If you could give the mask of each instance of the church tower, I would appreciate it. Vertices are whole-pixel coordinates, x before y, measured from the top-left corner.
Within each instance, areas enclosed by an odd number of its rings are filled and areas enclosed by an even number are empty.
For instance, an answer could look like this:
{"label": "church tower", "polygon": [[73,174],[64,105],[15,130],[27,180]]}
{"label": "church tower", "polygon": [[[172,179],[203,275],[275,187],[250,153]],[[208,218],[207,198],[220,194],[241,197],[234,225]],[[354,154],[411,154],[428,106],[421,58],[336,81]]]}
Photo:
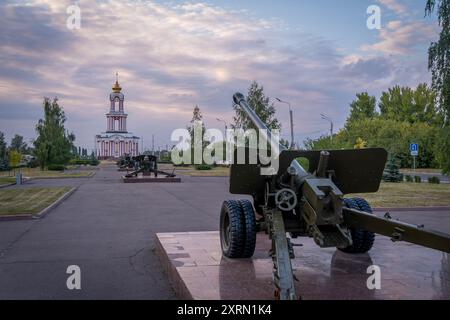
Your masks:
{"label": "church tower", "polygon": [[106,115],[107,119],[107,132],[109,133],[118,132],[123,133],[127,133],[126,125],[127,115],[124,111],[124,96],[121,92],[122,88],[120,86],[118,82],[118,73],[116,73],[116,80],[115,84],[112,89],[113,91],[110,95],[110,102],[111,104],[109,113]]}
{"label": "church tower", "polygon": [[118,73],[116,73],[116,81],[109,96],[110,104],[108,112],[106,115],[107,124],[106,128],[106,132],[96,135],[96,154],[99,159],[103,159],[118,158],[126,154],[133,156],[139,155],[139,142],[140,138],[135,136],[127,130],[127,119],[128,115],[124,112],[124,95],[118,80]]}

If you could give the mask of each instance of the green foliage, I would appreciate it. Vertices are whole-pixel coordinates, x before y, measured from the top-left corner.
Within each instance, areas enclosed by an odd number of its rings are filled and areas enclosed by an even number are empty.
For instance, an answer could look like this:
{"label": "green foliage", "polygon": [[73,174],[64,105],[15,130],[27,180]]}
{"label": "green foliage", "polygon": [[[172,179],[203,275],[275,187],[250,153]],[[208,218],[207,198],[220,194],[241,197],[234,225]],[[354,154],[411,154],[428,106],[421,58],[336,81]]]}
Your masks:
{"label": "green foliage", "polygon": [[426,15],[431,16],[436,8],[439,25],[442,29],[440,33],[439,40],[431,43],[428,53],[429,57],[428,62],[428,67],[432,74],[432,86],[438,94],[439,108],[444,115],[446,120],[446,126],[450,125],[450,0],[427,0],[425,11]]}
{"label": "green foliage", "polygon": [[18,152],[24,154],[28,152],[28,147],[26,142],[24,142],[23,136],[21,136],[17,134],[14,134],[16,135],[12,138],[10,146],[10,150],[13,150]]}
{"label": "green foliage", "polygon": [[409,175],[405,175],[405,181],[408,182],[413,182],[413,177]]}
{"label": "green foliage", "polygon": [[85,165],[85,166],[90,164],[91,160],[85,159],[71,159],[69,162],[69,164],[74,165]]}
{"label": "green foliage", "polygon": [[203,164],[201,165],[196,165],[195,168],[197,170],[212,170],[212,166],[211,165]]}
{"label": "green foliage", "polygon": [[442,170],[443,174],[450,174],[450,127],[446,125],[446,127],[438,129],[436,136],[436,140],[434,144],[434,149],[436,157],[436,160]]}
{"label": "green foliage", "polygon": [[440,184],[440,179],[438,177],[434,176],[433,177],[429,177],[428,179],[428,183],[433,184]]}
{"label": "green foliage", "polygon": [[307,158],[301,157],[296,159],[299,164],[307,171],[309,171],[309,160]]}
{"label": "green foliage", "polygon": [[383,174],[383,181],[388,182],[402,182],[403,180],[403,176],[400,172],[400,166],[399,166],[395,157],[391,155],[389,158],[384,171]]}
{"label": "green foliage", "polygon": [[373,118],[377,116],[376,109],[376,99],[374,96],[370,96],[367,92],[362,92],[364,93],[357,94],[357,99],[353,101],[350,105],[350,115],[348,119],[347,118],[347,123],[349,123],[360,120]]}
{"label": "green foliage", "polygon": [[437,97],[439,110],[444,119],[444,126],[440,133],[436,142],[437,149],[436,154],[437,160],[444,173],[450,174],[450,84],[450,0],[427,0],[425,11],[426,15],[432,16],[436,8],[439,25],[442,29],[440,33],[439,40],[431,43],[428,53],[428,68],[432,74],[432,87],[437,93]]}
{"label": "green foliage", "polygon": [[0,131],[0,161],[6,159],[6,157],[7,145],[5,140],[4,133]]}
{"label": "green foliage", "polygon": [[9,152],[9,162],[11,167],[18,167],[20,163],[22,158],[22,154],[18,151],[17,150],[13,150]]}
{"label": "green foliage", "polygon": [[408,87],[402,87],[396,86],[387,90],[387,92],[383,92],[381,96],[379,105],[381,118],[388,119],[404,122],[414,123],[421,122],[427,123],[431,125],[435,124],[442,123],[442,116],[437,111],[435,103],[436,95],[434,91],[425,84],[420,84],[415,90]]}
{"label": "green foliage", "polygon": [[[197,156],[199,157],[201,156],[203,162],[203,150],[207,147],[209,143],[204,139],[206,131],[205,125],[203,121],[203,116],[198,106],[195,106],[190,124],[187,128],[189,132],[190,136],[190,144],[191,160],[193,163],[196,159],[194,155],[197,150]],[[199,142],[202,144],[196,146],[194,145]],[[197,137],[195,136],[197,133]]]}
{"label": "green foliage", "polygon": [[420,176],[415,176],[414,179],[415,183],[421,183],[422,180]]}
{"label": "green foliage", "polygon": [[0,172],[3,171],[9,171],[11,170],[11,166],[10,168],[8,160],[4,159],[5,160],[0,160]]}
{"label": "green foliage", "polygon": [[357,147],[383,147],[390,153],[395,153],[397,158],[400,162],[401,167],[412,167],[412,159],[409,148],[410,143],[420,143],[420,152],[417,161],[417,167],[448,167],[450,172],[450,136],[448,128],[441,129],[443,121],[443,117],[435,106],[434,102],[435,96],[432,90],[422,83],[415,89],[395,87],[384,92],[379,103],[380,113],[379,117],[373,110],[374,99],[365,93],[357,95],[357,99],[351,103],[351,114],[344,128],[339,131],[332,139],[327,135],[314,140],[308,139],[304,142],[306,149],[312,150],[351,149]]}
{"label": "green foliage", "polygon": [[96,157],[94,153],[95,152],[92,152],[90,157],[89,164],[92,166],[97,166],[101,163],[100,162]]}
{"label": "green foliage", "polygon": [[53,164],[66,164],[72,157],[73,143],[75,139],[75,134],[67,132],[64,126],[66,119],[63,109],[58,104],[57,97],[52,101],[45,97],[43,105],[44,111],[44,119],[40,119],[36,127],[36,129],[38,136],[34,143],[36,156],[38,157],[40,165],[42,169],[47,166]]}
{"label": "green foliage", "polygon": [[51,164],[47,166],[48,170],[53,171],[64,171],[66,169],[64,165],[62,164]]}
{"label": "green foliage", "polygon": [[[274,130],[276,129],[281,130],[281,125],[278,120],[275,116],[276,111],[273,103],[270,103],[270,98],[265,96],[263,86],[259,86],[259,84],[255,81],[253,81],[249,88],[248,93],[246,100],[249,105],[266,125],[269,129]],[[241,128],[245,130],[250,129],[257,129],[253,124],[246,114],[239,106],[233,105],[235,112],[234,121],[233,128]]]}
{"label": "green foliage", "polygon": [[290,142],[286,139],[281,138],[280,140],[280,144],[284,146],[286,149],[290,149]]}

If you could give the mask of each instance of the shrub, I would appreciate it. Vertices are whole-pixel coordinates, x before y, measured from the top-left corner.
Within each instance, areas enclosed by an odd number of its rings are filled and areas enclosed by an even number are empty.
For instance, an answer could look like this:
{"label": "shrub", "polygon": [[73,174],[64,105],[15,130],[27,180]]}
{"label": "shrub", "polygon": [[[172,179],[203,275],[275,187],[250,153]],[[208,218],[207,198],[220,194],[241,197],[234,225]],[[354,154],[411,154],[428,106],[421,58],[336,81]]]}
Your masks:
{"label": "shrub", "polygon": [[35,159],[30,160],[27,164],[27,167],[32,168],[36,168],[40,165],[39,164],[38,160],[34,158]]}
{"label": "shrub", "polygon": [[63,171],[65,170],[65,166],[61,164],[53,164],[49,165],[47,169],[51,171]]}
{"label": "shrub", "polygon": [[4,161],[0,161],[0,171],[10,171],[11,169],[7,160],[2,160]]}
{"label": "shrub", "polygon": [[413,182],[413,177],[409,175],[405,175],[405,181],[408,182]]}
{"label": "shrub", "polygon": [[422,181],[421,177],[420,176],[416,176],[415,175],[414,180],[416,183],[421,183]]}
{"label": "shrub", "polygon": [[187,164],[181,163],[183,164],[173,164],[174,167],[188,167],[191,165]]}
{"label": "shrub", "polygon": [[200,164],[202,165],[196,165],[195,168],[197,170],[210,170],[213,168],[209,165],[205,164]]}
{"label": "shrub", "polygon": [[440,184],[440,179],[438,177],[434,176],[433,177],[429,177],[428,179],[428,183],[433,184]]}

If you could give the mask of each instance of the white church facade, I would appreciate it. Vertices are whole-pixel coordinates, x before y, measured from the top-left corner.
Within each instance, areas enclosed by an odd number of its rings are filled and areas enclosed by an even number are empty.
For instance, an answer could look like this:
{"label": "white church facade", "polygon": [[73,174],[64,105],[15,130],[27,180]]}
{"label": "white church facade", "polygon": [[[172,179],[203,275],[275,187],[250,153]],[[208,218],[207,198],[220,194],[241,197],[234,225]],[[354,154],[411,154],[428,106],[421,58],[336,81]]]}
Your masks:
{"label": "white church facade", "polygon": [[124,112],[124,94],[120,92],[122,90],[116,78],[116,83],[112,89],[113,91],[110,95],[110,107],[109,111],[106,115],[107,125],[107,131],[95,136],[96,150],[96,154],[99,159],[119,158],[125,154],[136,156],[140,154],[139,149],[140,145],[139,144],[140,138],[127,131],[127,119],[128,115]]}

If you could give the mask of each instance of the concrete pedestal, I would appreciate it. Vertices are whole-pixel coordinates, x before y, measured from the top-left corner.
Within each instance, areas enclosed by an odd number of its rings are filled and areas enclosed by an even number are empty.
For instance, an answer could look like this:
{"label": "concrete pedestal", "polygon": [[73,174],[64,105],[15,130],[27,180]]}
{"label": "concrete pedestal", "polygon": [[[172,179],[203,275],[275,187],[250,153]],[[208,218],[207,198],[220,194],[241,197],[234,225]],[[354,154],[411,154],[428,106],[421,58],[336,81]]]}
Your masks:
{"label": "concrete pedestal", "polygon": [[138,177],[132,177],[130,178],[122,177],[123,182],[126,183],[179,183],[181,182],[181,178],[175,177],[174,178],[168,177],[159,177],[155,178],[154,176],[143,176],[139,175]]}
{"label": "concrete pedestal", "polygon": [[[346,254],[334,249],[322,249],[317,247],[311,239],[294,239],[295,243],[302,243],[304,247],[295,247],[296,259],[292,261],[298,281],[296,285],[297,294],[304,300],[315,299],[450,299],[450,255],[438,251],[404,243],[392,243],[388,238],[378,236],[374,247],[369,254],[355,255]],[[242,300],[257,299],[273,299],[274,290],[272,278],[272,262],[268,254],[271,242],[265,234],[259,234],[254,258],[235,260],[222,257],[218,232],[188,232],[186,233],[167,233],[157,234],[156,250],[178,297],[182,299],[207,299],[211,300],[222,299]],[[367,286],[369,275],[366,270],[374,264],[381,269],[381,290],[369,290]]]}

